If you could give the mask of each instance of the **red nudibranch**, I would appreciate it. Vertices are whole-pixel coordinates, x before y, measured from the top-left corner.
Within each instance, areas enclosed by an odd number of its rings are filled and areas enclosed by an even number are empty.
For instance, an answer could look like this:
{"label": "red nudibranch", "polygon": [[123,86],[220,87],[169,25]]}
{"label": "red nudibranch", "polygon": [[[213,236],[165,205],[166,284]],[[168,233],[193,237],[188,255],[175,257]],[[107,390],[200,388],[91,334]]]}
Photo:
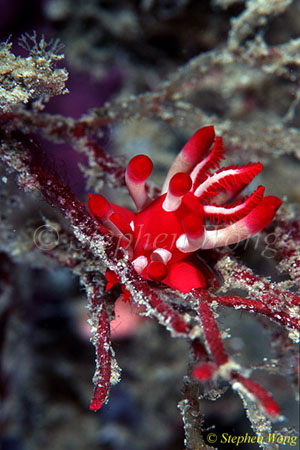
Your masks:
{"label": "red nudibranch", "polygon": [[[198,130],[185,145],[171,166],[162,189],[162,194],[156,199],[150,199],[145,182],[152,173],[153,163],[147,155],[138,155],[132,158],[127,166],[125,178],[128,189],[137,209],[137,213],[108,202],[102,195],[90,194],[88,205],[91,213],[100,225],[117,240],[118,244],[127,249],[132,264],[137,273],[147,280],[159,281],[186,294],[193,289],[206,287],[206,279],[207,269],[196,256],[197,251],[220,247],[239,242],[258,232],[269,224],[281,204],[281,200],[274,196],[264,196],[264,186],[259,186],[251,195],[233,203],[232,202],[263,168],[261,163],[251,163],[241,166],[219,167],[224,151],[221,137],[215,137],[214,126],[208,126]],[[119,280],[113,280],[110,272],[109,287]],[[211,169],[217,169],[213,174]]]}

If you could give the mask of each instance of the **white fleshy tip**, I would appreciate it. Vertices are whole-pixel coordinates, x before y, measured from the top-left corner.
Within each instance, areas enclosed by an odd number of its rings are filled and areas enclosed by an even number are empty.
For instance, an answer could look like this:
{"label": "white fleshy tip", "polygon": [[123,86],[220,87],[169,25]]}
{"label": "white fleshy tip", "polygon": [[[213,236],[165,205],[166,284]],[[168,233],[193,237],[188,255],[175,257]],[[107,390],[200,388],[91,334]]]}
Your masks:
{"label": "white fleshy tip", "polygon": [[132,264],[134,268],[138,274],[141,274],[144,269],[147,265],[148,264],[148,260],[147,257],[143,256],[139,256],[139,257],[132,261]]}
{"label": "white fleshy tip", "polygon": [[163,203],[162,208],[167,212],[171,212],[175,211],[180,207],[181,203],[181,197],[177,197],[173,196],[169,191]]}
{"label": "white fleshy tip", "polygon": [[172,257],[172,253],[166,249],[160,248],[159,248],[152,252],[152,253],[150,257],[152,261],[160,261],[164,263],[165,264],[169,263],[168,262]]}

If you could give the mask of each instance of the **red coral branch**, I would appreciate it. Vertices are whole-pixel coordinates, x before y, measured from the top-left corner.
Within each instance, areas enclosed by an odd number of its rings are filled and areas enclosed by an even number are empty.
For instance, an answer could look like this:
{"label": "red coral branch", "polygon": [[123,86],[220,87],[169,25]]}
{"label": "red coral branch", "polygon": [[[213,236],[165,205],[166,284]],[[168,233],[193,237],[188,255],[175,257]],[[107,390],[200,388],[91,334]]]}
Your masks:
{"label": "red coral branch", "polygon": [[236,262],[233,258],[227,256],[218,262],[216,267],[220,270],[224,282],[220,291],[235,288],[245,289],[251,298],[242,298],[233,296],[218,297],[214,299],[220,304],[237,308],[241,308],[265,315],[278,323],[285,325],[288,329],[299,330],[300,326],[299,317],[299,313],[300,297],[292,292],[286,290],[262,277],[255,275],[252,270]]}
{"label": "red coral branch", "polygon": [[199,312],[208,349],[214,361],[202,363],[196,366],[193,371],[193,376],[200,381],[211,379],[215,377],[220,376],[229,381],[235,380],[242,384],[247,394],[253,395],[269,415],[275,417],[279,414],[279,407],[267,391],[256,383],[239,373],[242,369],[232,360],[228,356],[224,347],[212,310],[207,302],[212,300],[207,291],[199,291],[195,293],[198,298],[201,297],[199,308]]}
{"label": "red coral branch", "polygon": [[211,353],[213,358],[218,366],[219,366],[228,362],[228,357],[227,355],[217,327],[215,319],[209,305],[206,301],[201,301],[199,305],[199,312],[202,325],[208,347]]}
{"label": "red coral branch", "polygon": [[86,145],[76,145],[77,148],[82,149],[80,150],[92,159],[97,165],[97,166],[101,168],[104,173],[113,176],[115,183],[119,186],[126,186],[125,179],[125,170],[122,164],[112,157],[106,154],[100,146],[96,144],[89,140]]}
{"label": "red coral branch", "polygon": [[252,381],[252,380],[241,375],[236,373],[232,373],[232,378],[241,383],[246,390],[256,398],[262,405],[266,412],[272,416],[277,416],[280,411],[278,406],[274,400],[271,396],[266,390],[256,383]]}
{"label": "red coral branch", "polygon": [[146,282],[141,281],[136,284],[136,286],[142,294],[145,300],[148,304],[148,311],[154,316],[162,323],[164,323],[166,327],[170,329],[176,334],[180,333],[188,335],[188,334],[191,329],[182,316],[169,304],[165,302],[151,290]]}
{"label": "red coral branch", "polygon": [[[219,297],[212,297],[211,300],[216,300],[218,304],[222,306],[233,307],[236,309],[243,309],[252,312],[258,313],[266,316],[276,322],[284,325],[289,328],[299,330],[300,332],[300,320],[296,317],[291,317],[291,315],[286,312],[282,311],[274,310],[270,308],[259,300],[234,296],[221,296]],[[295,301],[299,301],[300,297],[296,297]]]}
{"label": "red coral branch", "polygon": [[86,288],[88,299],[90,303],[90,307],[91,317],[90,322],[93,335],[92,341],[94,344],[96,351],[96,369],[93,381],[95,385],[94,393],[90,405],[90,409],[95,411],[99,410],[108,399],[108,394],[110,385],[111,371],[110,342],[110,330],[103,295],[98,285],[93,285],[90,280],[87,280]]}

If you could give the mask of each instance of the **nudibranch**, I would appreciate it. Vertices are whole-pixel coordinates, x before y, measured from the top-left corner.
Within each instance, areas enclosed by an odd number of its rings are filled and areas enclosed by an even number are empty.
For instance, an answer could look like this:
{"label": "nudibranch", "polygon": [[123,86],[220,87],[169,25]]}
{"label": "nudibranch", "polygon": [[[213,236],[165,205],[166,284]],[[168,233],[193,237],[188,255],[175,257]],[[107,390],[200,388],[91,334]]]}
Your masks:
{"label": "nudibranch", "polygon": [[[138,155],[132,158],[127,167],[125,177],[128,190],[135,204],[137,213],[108,202],[101,194],[90,194],[88,205],[91,213],[103,231],[111,234],[118,244],[127,249],[131,263],[138,274],[148,280],[159,282],[185,293],[197,288],[205,288],[207,284],[207,269],[197,256],[197,251],[230,245],[244,240],[267,226],[272,220],[277,210],[281,204],[281,200],[274,196],[264,196],[264,187],[260,186],[250,195],[241,200],[240,193],[262,170],[262,164],[250,162],[240,167],[236,166],[220,167],[220,163],[224,156],[222,137],[216,137],[213,125],[198,130],[189,140],[178,155],[171,166],[163,186],[161,195],[154,200],[149,196],[146,181],[152,173],[153,163],[147,155]],[[119,279],[110,271],[107,276],[109,288]]]}

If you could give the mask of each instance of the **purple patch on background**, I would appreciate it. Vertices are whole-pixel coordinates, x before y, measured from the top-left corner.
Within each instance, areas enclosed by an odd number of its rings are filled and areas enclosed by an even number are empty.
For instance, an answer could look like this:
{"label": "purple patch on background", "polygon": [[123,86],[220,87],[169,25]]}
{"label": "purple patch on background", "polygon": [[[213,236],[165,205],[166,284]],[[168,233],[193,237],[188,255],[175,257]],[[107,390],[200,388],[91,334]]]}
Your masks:
{"label": "purple patch on background", "polygon": [[[91,108],[101,107],[115,95],[119,92],[123,81],[123,75],[121,69],[117,67],[109,68],[101,80],[94,80],[89,74],[87,69],[83,72],[77,72],[69,66],[67,58],[57,63],[57,67],[66,67],[69,73],[69,78],[66,85],[70,93],[51,98],[43,111],[47,113],[63,115],[78,119]],[[5,0],[0,0],[0,37],[5,41],[11,34],[12,49],[15,54],[26,57],[28,52],[18,45],[18,38],[26,32],[31,37],[35,29],[37,33],[37,41],[44,33],[46,41],[58,37],[46,21],[42,10],[45,0]],[[39,138],[43,150],[48,155],[51,166],[51,161],[55,161],[55,169],[60,176],[79,198],[85,196],[85,181],[77,163],[88,164],[86,156],[75,151],[70,144],[58,144]],[[107,142],[107,130],[103,129],[104,137],[101,141]]]}
{"label": "purple patch on background", "polygon": [[96,81],[90,77],[88,73],[80,73],[73,71],[67,67],[70,72],[68,81],[65,83],[70,93],[51,99],[45,110],[45,111],[58,114],[57,113],[78,119],[81,115],[86,113],[91,108],[99,107],[103,106],[105,102],[109,101],[120,89],[122,84],[122,75],[120,70],[116,68],[113,68],[109,70],[102,80]]}
{"label": "purple patch on background", "polygon": [[[67,116],[77,119],[87,112],[90,108],[101,107],[108,101],[118,92],[122,84],[122,75],[120,70],[113,67],[102,80],[98,81],[93,80],[86,72],[86,74],[71,72],[69,79],[66,84],[69,90],[68,94],[55,97],[46,105],[45,112]],[[56,145],[44,140],[42,146],[58,163],[56,169],[59,174],[79,198],[84,196],[85,192],[85,181],[82,173],[78,166],[78,162],[87,165],[87,158],[73,149],[67,144]],[[106,135],[105,130],[101,131]]]}

